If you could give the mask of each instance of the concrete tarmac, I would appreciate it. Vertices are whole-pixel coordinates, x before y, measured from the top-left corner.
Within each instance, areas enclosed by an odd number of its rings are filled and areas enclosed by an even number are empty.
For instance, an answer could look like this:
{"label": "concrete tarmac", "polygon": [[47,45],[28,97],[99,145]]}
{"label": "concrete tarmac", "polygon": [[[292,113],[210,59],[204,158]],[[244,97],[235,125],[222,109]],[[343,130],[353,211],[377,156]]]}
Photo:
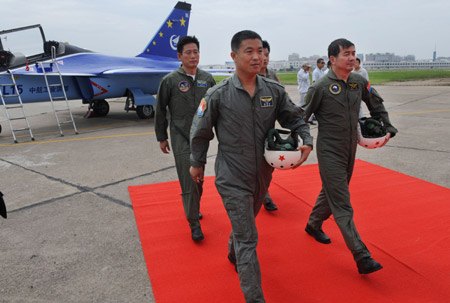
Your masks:
{"label": "concrete tarmac", "polygon": [[[84,119],[87,107],[79,101],[70,101],[79,132],[76,136],[68,124],[64,124],[64,136],[61,137],[49,103],[26,105],[35,139],[34,143],[23,131],[18,138],[19,143],[14,144],[2,110],[0,118],[3,130],[0,136],[0,189],[3,193],[8,212],[8,219],[0,218],[0,302],[154,302],[151,284],[147,271],[127,186],[177,180],[172,154],[166,155],[161,152],[154,133],[153,120],[140,120],[134,112],[123,112],[124,100],[110,101],[111,111],[107,117]],[[358,148],[357,158],[449,188],[450,184],[450,86],[410,86],[406,85],[376,87],[385,100],[393,124],[400,132],[384,148],[373,150]],[[213,141],[208,154],[207,175],[214,175],[213,167],[217,148]],[[286,86],[295,104],[299,99],[296,86]],[[314,150],[306,164],[318,163]],[[316,137],[317,129],[317,125],[311,127],[311,133]],[[190,238],[190,231],[186,222],[185,236]],[[279,207],[283,212],[283,201],[275,201]],[[180,212],[183,211],[180,197]]]}

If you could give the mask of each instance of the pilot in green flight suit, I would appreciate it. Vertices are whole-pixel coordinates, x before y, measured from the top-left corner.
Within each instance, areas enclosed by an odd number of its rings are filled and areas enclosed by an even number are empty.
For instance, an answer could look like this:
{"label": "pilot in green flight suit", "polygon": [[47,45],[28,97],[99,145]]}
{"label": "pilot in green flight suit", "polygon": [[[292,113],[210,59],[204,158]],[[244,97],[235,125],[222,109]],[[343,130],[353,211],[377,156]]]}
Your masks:
{"label": "pilot in green flight suit", "polygon": [[301,147],[303,162],[311,150],[313,140],[309,133],[309,126],[302,120],[299,108],[293,104],[283,87],[276,82],[257,75],[262,61],[261,49],[262,43],[260,36],[253,31],[241,31],[232,38],[232,57],[236,64],[236,73],[230,78],[224,80],[208,91],[199,108],[198,112],[193,121],[191,132],[191,175],[199,183],[203,178],[203,170],[210,141],[214,136],[213,127],[219,143],[215,167],[216,176],[215,184],[231,222],[232,229],[229,246],[229,260],[237,265],[241,288],[247,303],[261,303],[265,302],[261,286],[261,275],[256,250],[258,239],[255,218],[260,209],[272,177],[273,168],[264,160],[264,145],[267,132],[274,127],[277,119],[282,127],[298,131],[305,145]]}
{"label": "pilot in green flight suit", "polygon": [[362,241],[353,222],[353,210],[350,201],[349,185],[353,170],[357,146],[357,126],[361,99],[366,103],[372,117],[382,118],[392,138],[398,131],[391,124],[382,99],[376,90],[372,88],[367,80],[358,74],[351,72],[356,57],[353,43],[344,39],[338,39],[331,43],[328,50],[332,68],[328,73],[309,88],[303,108],[306,121],[313,113],[316,117],[318,122],[318,135],[316,148],[322,185],[322,189],[318,197],[305,230],[319,242],[327,244],[332,241],[322,232],[322,224],[332,213],[347,245],[351,251],[360,273],[366,274],[383,268],[379,263],[372,259],[368,249]]}
{"label": "pilot in green flight suit", "polygon": [[215,80],[210,74],[197,68],[199,60],[199,41],[194,37],[186,36],[179,40],[177,47],[178,57],[182,63],[181,67],[164,77],[161,81],[155,106],[155,131],[157,139],[160,143],[161,152],[167,153],[171,150],[167,141],[168,137],[167,130],[168,126],[167,113],[167,108],[169,109],[170,117],[170,137],[176,165],[177,172],[182,192],[182,198],[185,214],[190,226],[192,239],[195,241],[203,240],[204,236],[201,230],[199,219],[200,200],[202,192],[202,184],[198,184],[193,181],[189,173],[190,163],[190,148],[189,139],[192,120],[201,100],[209,88],[215,85]]}

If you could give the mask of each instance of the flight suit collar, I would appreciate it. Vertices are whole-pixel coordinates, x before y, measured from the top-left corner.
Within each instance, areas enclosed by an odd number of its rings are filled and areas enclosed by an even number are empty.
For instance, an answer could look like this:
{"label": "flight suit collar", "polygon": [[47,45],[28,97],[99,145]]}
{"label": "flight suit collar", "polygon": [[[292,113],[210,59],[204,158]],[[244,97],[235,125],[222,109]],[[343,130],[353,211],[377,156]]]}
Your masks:
{"label": "flight suit collar", "polygon": [[356,73],[355,72],[351,72],[349,75],[348,80],[347,78],[347,83],[351,83],[356,81],[355,77]]}
{"label": "flight suit collar", "polygon": [[333,70],[331,69],[330,68],[327,74],[327,77],[333,80],[340,81],[344,81],[338,78],[337,77]]}
{"label": "flight suit collar", "polygon": [[[192,79],[188,74],[187,75],[185,71],[182,66],[181,64],[180,66],[177,70],[177,72],[188,77]],[[199,71],[199,68],[197,67],[196,73],[195,77],[196,76],[197,79],[197,75]]]}
{"label": "flight suit collar", "polygon": [[239,88],[237,89],[245,90],[242,85],[236,73],[235,72],[231,78],[231,82],[232,81],[234,87]]}
{"label": "flight suit collar", "polygon": [[[241,90],[242,90],[246,91],[244,87],[242,85],[236,73],[234,73],[231,79],[232,82],[235,87]],[[262,80],[260,79],[264,76],[258,75],[257,74],[256,81],[256,93],[262,89],[263,87]]]}
{"label": "flight suit collar", "polygon": [[[331,79],[337,81],[339,81],[346,82],[341,79],[338,78],[332,69],[331,68],[327,74],[327,76]],[[354,72],[350,72],[350,73],[347,79],[347,83],[352,82],[354,82]]]}

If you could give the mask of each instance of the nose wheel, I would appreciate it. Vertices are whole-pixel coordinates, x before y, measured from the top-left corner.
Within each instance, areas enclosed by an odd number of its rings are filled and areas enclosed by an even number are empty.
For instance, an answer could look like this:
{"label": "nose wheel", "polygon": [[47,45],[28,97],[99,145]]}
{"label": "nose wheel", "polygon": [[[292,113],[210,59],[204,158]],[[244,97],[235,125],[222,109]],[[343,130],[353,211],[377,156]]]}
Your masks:
{"label": "nose wheel", "polygon": [[97,100],[92,104],[92,108],[97,117],[101,117],[106,116],[109,112],[110,108],[108,103],[106,100],[102,99],[103,100]]}

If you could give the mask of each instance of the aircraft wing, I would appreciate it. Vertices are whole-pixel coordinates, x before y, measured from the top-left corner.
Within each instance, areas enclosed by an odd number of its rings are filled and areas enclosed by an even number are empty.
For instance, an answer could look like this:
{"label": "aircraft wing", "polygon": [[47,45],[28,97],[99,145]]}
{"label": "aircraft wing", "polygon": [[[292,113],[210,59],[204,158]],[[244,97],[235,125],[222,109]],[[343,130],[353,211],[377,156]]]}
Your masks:
{"label": "aircraft wing", "polygon": [[[76,72],[61,72],[61,75],[64,76],[73,76],[88,77],[92,77],[100,75],[97,73],[92,73]],[[31,76],[35,76],[37,75],[42,76],[43,74],[42,72],[34,71],[27,71],[13,70],[13,74],[17,76],[22,75]]]}
{"label": "aircraft wing", "polygon": [[[178,68],[180,64],[179,60],[162,58],[157,58],[149,56],[141,57],[126,58],[110,56],[94,53],[81,53],[58,58],[56,60],[57,64],[62,76],[69,76],[92,77],[104,75],[110,75],[155,74],[166,74]],[[39,64],[31,64],[28,66],[23,66],[19,68],[13,69],[13,74],[18,75],[43,75],[42,66]],[[43,66],[46,72],[56,71],[56,67],[51,64],[51,60],[43,61]]]}
{"label": "aircraft wing", "polygon": [[101,73],[101,74],[108,75],[115,74],[119,75],[140,74],[165,74],[169,73],[173,71],[173,67],[172,69],[166,69],[146,68],[140,68],[132,67],[134,68],[129,67],[131,68],[120,68],[107,70]]}
{"label": "aircraft wing", "polygon": [[232,76],[234,74],[235,70],[236,69],[209,69],[205,68],[207,69],[202,69],[207,72],[215,76]]}

